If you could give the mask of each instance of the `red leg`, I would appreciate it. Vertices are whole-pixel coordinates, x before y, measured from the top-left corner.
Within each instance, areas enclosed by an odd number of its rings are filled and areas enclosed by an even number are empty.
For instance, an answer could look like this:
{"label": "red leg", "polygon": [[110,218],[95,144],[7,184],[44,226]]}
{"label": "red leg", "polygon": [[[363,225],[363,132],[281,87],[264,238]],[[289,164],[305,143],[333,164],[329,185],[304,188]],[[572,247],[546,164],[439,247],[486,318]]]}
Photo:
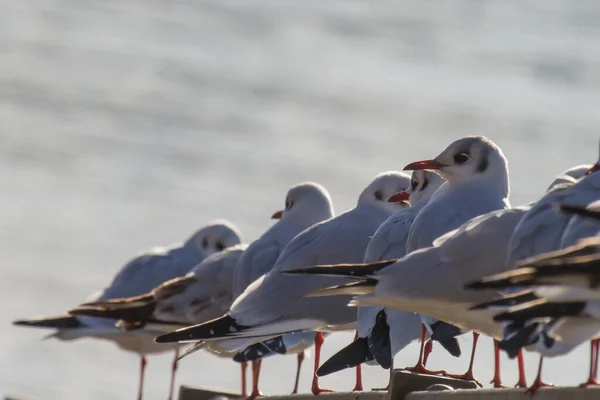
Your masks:
{"label": "red leg", "polygon": [[139,385],[138,396],[138,400],[142,400],[143,398],[143,390],[144,382],[145,372],[147,361],[144,355],[142,355],[140,361],[140,376]]}
{"label": "red leg", "polygon": [[473,331],[473,340],[471,356],[469,365],[468,369],[465,373],[460,375],[456,375],[448,374],[448,376],[458,379],[468,380],[473,381],[480,383],[473,377],[473,368],[474,360],[479,334]]}
{"label": "red leg", "polygon": [[527,386],[524,364],[522,349],[518,351],[517,358],[519,375],[519,379],[515,386],[515,387],[520,388],[526,388]]}
{"label": "red leg", "polygon": [[241,398],[246,398],[247,396],[246,374],[247,366],[247,362],[242,362],[241,365]]}
{"label": "red leg", "polygon": [[248,398],[248,400],[252,400],[263,396],[263,394],[259,391],[258,386],[260,371],[262,360],[258,359],[260,360],[252,361],[253,383],[253,388],[252,392]]}
{"label": "red leg", "polygon": [[596,386],[600,384],[597,380],[597,373],[598,353],[599,349],[600,339],[595,339],[590,342],[591,347],[590,364],[590,371],[589,375],[588,380],[580,385],[580,387]]}
{"label": "red leg", "polygon": [[444,375],[447,373],[444,371],[432,371],[426,368],[424,364],[424,352],[426,357],[432,349],[429,346],[429,351],[426,354],[425,344],[425,338],[427,333],[427,329],[423,323],[422,325],[421,345],[418,362],[414,367],[406,369],[412,372],[429,375]]}
{"label": "red leg", "polygon": [[390,369],[388,385],[384,388],[372,388],[372,391],[389,391],[390,387],[390,384],[392,379],[394,367],[394,361],[392,357],[391,369],[390,367]]}
{"label": "red leg", "polygon": [[529,395],[533,395],[539,389],[543,387],[553,386],[550,384],[548,384],[542,381],[541,374],[542,376],[543,357],[540,357],[537,376],[533,384],[529,387],[525,393]]}
{"label": "red leg", "polygon": [[[356,380],[355,387],[351,390],[354,391],[363,391],[362,378],[361,364],[358,364],[355,369],[356,369]],[[356,331],[354,339],[356,341],[358,338],[358,331]]]}
{"label": "red leg", "polygon": [[432,351],[433,347],[433,341],[430,339],[428,339],[425,344],[423,350],[423,365],[426,366],[428,359],[428,358]]}
{"label": "red leg", "polygon": [[305,357],[305,354],[303,350],[302,352],[298,353],[297,358],[297,371],[296,375],[294,388],[292,394],[297,394],[298,390],[299,381],[301,366],[303,361]]}
{"label": "red leg", "polygon": [[319,388],[318,377],[316,372],[319,367],[320,361],[320,354],[322,345],[324,342],[324,338],[322,332],[317,332],[315,335],[315,361],[313,374],[313,378],[311,390],[314,395],[317,395],[324,392],[331,392],[331,390]]}
{"label": "red leg", "polygon": [[169,400],[173,400],[173,394],[175,381],[175,377],[178,365],[179,352],[179,348],[178,347],[175,351],[175,355],[172,364],[171,377],[169,393]]}
{"label": "red leg", "polygon": [[494,339],[494,375],[492,381],[489,383],[492,383],[494,388],[506,388],[506,386],[503,386],[501,381],[500,370],[500,350],[498,346],[498,341]]}

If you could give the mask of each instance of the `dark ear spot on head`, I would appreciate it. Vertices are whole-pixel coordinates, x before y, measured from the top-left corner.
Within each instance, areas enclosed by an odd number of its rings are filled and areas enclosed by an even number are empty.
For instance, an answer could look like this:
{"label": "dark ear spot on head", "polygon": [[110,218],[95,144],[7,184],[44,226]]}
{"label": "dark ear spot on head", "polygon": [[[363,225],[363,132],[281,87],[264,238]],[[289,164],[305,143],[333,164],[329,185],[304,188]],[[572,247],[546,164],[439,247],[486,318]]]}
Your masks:
{"label": "dark ear spot on head", "polygon": [[202,241],[202,247],[206,249],[208,246],[208,240],[205,236]]}
{"label": "dark ear spot on head", "polygon": [[381,201],[383,200],[383,195],[381,191],[380,190],[376,190],[378,191],[375,191],[374,195],[375,195],[376,200]]}
{"label": "dark ear spot on head", "polygon": [[480,157],[480,158],[477,165],[476,170],[481,173],[485,171],[488,167],[489,163],[489,149],[486,147],[484,147],[481,152]]}
{"label": "dark ear spot on head", "polygon": [[423,184],[421,188],[421,190],[426,190],[424,189],[428,186],[429,180],[427,178],[424,178]]}

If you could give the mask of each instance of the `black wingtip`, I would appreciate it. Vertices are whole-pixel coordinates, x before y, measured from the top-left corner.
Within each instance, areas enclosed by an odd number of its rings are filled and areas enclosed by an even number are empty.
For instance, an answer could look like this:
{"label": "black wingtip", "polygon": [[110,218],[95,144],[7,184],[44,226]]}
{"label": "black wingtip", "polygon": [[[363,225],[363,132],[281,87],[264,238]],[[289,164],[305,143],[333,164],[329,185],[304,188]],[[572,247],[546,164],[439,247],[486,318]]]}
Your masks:
{"label": "black wingtip", "polygon": [[84,306],[69,310],[69,314],[74,315],[78,315],[111,319],[122,320],[129,322],[141,322],[151,320],[154,311],[156,307],[156,302],[151,301],[149,302],[140,304],[139,302],[128,304],[124,303],[116,304],[107,303],[103,305]]}
{"label": "black wingtip", "polygon": [[375,263],[359,264],[349,264],[323,265],[284,271],[281,273],[288,274],[306,274],[327,275],[336,276],[359,277],[363,277],[372,276],[382,269],[396,262],[398,260],[388,260],[384,261],[380,261]]}
{"label": "black wingtip", "polygon": [[513,359],[517,356],[519,351],[524,347],[536,343],[539,339],[540,329],[540,324],[536,322],[526,325],[519,323],[512,323],[505,327],[504,334],[505,339],[498,343],[498,348],[506,352],[509,358]]}
{"label": "black wingtip", "polygon": [[75,316],[69,315],[59,315],[61,316],[45,317],[26,319],[21,319],[13,321],[13,325],[18,326],[34,327],[43,328],[66,329],[71,329],[83,327],[83,325]]}
{"label": "black wingtip", "polygon": [[583,207],[573,205],[561,204],[558,205],[558,209],[563,212],[568,213],[575,214],[584,217],[593,219],[600,222],[600,212],[587,209]]}
{"label": "black wingtip", "polygon": [[249,346],[234,356],[233,360],[240,363],[243,362],[253,361],[277,354],[285,354],[287,350],[282,336],[278,336]]}
{"label": "black wingtip", "polygon": [[379,311],[376,317],[374,326],[372,327],[371,332],[367,339],[369,351],[380,366],[385,369],[390,369],[393,359],[390,336],[390,328],[387,322],[387,315],[384,309]]}
{"label": "black wingtip", "polygon": [[216,339],[221,337],[234,336],[234,334],[248,329],[248,327],[237,324],[235,320],[229,316],[224,316],[205,323],[184,328],[155,337],[155,343],[166,343]]}
{"label": "black wingtip", "polygon": [[325,376],[330,374],[347,368],[356,367],[356,366],[373,359],[373,355],[370,353],[366,338],[359,338],[342,349],[335,354],[319,367],[316,373],[319,377]]}
{"label": "black wingtip", "polygon": [[545,317],[555,318],[571,316],[578,316],[582,312],[586,305],[586,302],[564,302],[560,303],[556,302],[549,302],[545,300],[536,300],[518,307],[515,309],[500,313],[493,317],[494,321],[501,322],[514,321],[512,322],[525,321],[537,318],[547,318]]}
{"label": "black wingtip", "polygon": [[455,337],[463,333],[461,329],[453,325],[443,321],[438,320],[430,326],[432,330],[431,339],[440,343],[444,349],[454,357],[459,357],[461,354],[461,350],[458,341]]}
{"label": "black wingtip", "polygon": [[470,308],[469,310],[479,310],[496,307],[510,307],[527,302],[533,301],[538,299],[533,290],[527,290],[527,291],[515,293],[516,294],[507,295],[499,299],[486,302],[478,304]]}

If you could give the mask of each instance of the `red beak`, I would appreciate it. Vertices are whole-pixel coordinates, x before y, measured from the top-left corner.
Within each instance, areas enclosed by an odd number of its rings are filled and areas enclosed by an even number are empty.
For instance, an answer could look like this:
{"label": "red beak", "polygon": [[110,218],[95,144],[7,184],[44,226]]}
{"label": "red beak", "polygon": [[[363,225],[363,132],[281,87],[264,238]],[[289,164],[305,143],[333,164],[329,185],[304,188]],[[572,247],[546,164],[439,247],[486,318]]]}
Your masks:
{"label": "red beak", "polygon": [[588,170],[585,175],[589,175],[595,172],[600,171],[600,161],[599,161]]}
{"label": "red beak", "polygon": [[427,160],[419,161],[411,163],[404,167],[404,170],[420,170],[431,169],[435,170],[444,167],[444,165],[432,159],[433,160]]}
{"label": "red beak", "polygon": [[283,211],[280,210],[280,211],[275,212],[272,216],[271,218],[274,219],[281,219],[283,215]]}
{"label": "red beak", "polygon": [[393,203],[401,203],[405,202],[409,200],[409,193],[405,191],[401,191],[392,195],[388,200],[388,202]]}

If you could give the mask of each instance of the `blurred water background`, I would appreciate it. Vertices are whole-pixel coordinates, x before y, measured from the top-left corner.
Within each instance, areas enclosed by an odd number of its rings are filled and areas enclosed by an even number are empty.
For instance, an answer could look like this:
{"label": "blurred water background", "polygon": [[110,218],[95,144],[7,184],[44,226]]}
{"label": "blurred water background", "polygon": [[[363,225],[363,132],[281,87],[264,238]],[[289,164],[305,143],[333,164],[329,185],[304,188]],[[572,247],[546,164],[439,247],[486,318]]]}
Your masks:
{"label": "blurred water background", "polygon": [[[361,189],[381,170],[400,169],[408,162],[437,155],[450,141],[467,134],[486,134],[502,147],[510,163],[513,205],[538,198],[556,174],[573,165],[597,160],[600,93],[600,4],[596,1],[377,1],[250,0],[246,1],[86,0],[0,0],[0,184],[3,188],[0,212],[0,322],[0,392],[46,399],[133,399],[136,393],[138,358],[107,343],[86,340],[68,344],[42,339],[43,331],[11,327],[10,321],[18,317],[63,312],[106,283],[127,259],[141,250],[182,240],[207,221],[219,217],[231,219],[251,241],[271,224],[270,215],[282,206],[287,188],[298,181],[315,180],[329,188],[338,212],[353,206]],[[237,364],[200,353],[181,362],[178,382],[234,389],[239,385]],[[573,384],[586,377],[588,346],[584,345],[567,357],[547,361],[545,378],[556,383]],[[262,388],[266,393],[285,393],[292,389],[295,356],[268,359],[263,363]],[[150,358],[145,398],[165,399],[171,354]],[[459,372],[466,366],[471,338],[462,340],[463,357],[458,361],[436,350],[430,364]],[[479,378],[486,383],[491,377],[491,339],[484,339],[476,361]],[[339,390],[353,387],[352,370],[325,378],[324,385]],[[386,385],[386,371],[369,366],[365,371],[366,388]],[[352,334],[335,334],[324,346],[325,359],[351,340]],[[398,366],[414,364],[418,350],[413,345],[395,359]],[[505,362],[502,371],[509,383],[516,378],[513,362]],[[302,390],[309,390],[309,359],[302,376]],[[536,368],[537,356],[527,356],[530,377]]]}

